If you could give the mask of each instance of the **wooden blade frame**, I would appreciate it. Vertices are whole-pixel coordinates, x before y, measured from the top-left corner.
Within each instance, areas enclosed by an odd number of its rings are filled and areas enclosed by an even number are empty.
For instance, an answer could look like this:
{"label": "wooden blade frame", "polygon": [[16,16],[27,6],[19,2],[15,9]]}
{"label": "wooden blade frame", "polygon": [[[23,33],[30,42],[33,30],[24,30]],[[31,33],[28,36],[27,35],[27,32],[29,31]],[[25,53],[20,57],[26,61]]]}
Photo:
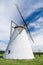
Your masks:
{"label": "wooden blade frame", "polygon": [[[16,7],[24,23],[24,27],[25,25],[28,30],[28,25],[30,24],[27,25],[21,13],[17,4],[15,4]],[[32,41],[34,44],[34,41],[31,35],[30,31],[29,30],[29,34]]]}

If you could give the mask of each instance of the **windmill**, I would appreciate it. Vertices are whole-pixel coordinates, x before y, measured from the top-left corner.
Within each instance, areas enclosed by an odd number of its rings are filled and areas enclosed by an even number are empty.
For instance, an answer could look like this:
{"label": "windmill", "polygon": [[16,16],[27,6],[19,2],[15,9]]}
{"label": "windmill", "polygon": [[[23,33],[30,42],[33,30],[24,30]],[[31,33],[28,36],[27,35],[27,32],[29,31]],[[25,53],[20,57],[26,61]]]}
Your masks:
{"label": "windmill", "polygon": [[[28,25],[30,24],[26,24],[26,23],[21,13],[17,4],[15,5],[23,21],[24,25],[19,25],[15,23],[16,22],[11,21],[11,26],[10,36],[10,40],[6,50],[3,56],[4,58],[9,59],[33,59],[34,57],[30,43],[34,43],[33,39],[30,33],[30,30],[29,33],[30,37],[32,41],[32,42],[29,40],[27,35],[26,28],[28,31]],[[15,25],[14,27],[12,24],[14,23]],[[13,28],[14,30],[12,33]]]}

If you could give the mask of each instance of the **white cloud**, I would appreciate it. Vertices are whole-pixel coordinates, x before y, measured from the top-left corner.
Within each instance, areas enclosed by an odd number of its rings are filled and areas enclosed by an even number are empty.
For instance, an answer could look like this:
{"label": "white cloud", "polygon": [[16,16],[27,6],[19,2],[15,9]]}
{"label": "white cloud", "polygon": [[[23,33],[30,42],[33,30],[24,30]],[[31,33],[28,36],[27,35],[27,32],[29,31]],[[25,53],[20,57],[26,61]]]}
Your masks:
{"label": "white cloud", "polygon": [[7,47],[7,44],[1,43],[0,44],[0,51],[5,51]]}

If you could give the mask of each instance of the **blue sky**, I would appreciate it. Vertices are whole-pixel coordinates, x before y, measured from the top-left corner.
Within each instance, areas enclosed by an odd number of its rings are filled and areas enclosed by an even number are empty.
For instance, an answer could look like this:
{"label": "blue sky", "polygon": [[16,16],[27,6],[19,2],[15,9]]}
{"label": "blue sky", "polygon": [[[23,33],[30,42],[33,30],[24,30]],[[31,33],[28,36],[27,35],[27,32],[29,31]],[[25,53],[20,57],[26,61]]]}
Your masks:
{"label": "blue sky", "polygon": [[0,43],[3,44],[1,43],[6,44],[7,44],[9,40],[10,34],[10,23],[12,19],[14,21],[18,24],[23,24],[23,22],[15,6],[15,3],[17,3],[24,18],[26,22],[26,23],[30,23],[29,28],[29,29],[31,32],[33,38],[35,42],[35,43],[40,44],[42,44],[43,46],[43,0],[0,0]]}

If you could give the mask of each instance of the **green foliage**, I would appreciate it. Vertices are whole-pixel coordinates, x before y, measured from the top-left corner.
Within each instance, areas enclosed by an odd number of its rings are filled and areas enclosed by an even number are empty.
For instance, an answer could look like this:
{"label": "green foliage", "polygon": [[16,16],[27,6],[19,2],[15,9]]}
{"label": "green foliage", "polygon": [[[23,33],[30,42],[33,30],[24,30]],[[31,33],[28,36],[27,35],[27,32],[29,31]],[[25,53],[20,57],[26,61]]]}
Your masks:
{"label": "green foliage", "polygon": [[43,55],[39,56],[40,55],[35,55],[35,58],[32,60],[13,60],[9,59],[11,60],[2,58],[2,55],[4,54],[0,54],[0,65],[43,65]]}

